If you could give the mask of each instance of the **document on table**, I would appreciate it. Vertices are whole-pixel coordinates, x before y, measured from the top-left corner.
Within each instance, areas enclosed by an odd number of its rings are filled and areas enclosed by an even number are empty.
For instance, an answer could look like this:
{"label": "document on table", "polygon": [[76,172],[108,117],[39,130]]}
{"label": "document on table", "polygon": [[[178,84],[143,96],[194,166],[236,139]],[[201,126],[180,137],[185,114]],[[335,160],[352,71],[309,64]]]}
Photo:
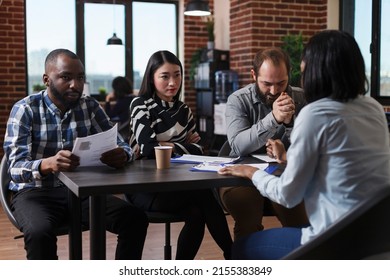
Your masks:
{"label": "document on table", "polygon": [[189,164],[204,163],[222,164],[236,163],[240,161],[241,159],[240,157],[232,158],[226,157],[206,156],[184,154],[184,155],[173,158],[171,160],[172,163],[191,163]]}
{"label": "document on table", "polygon": [[76,137],[73,148],[72,153],[80,157],[80,166],[99,166],[104,165],[100,160],[101,154],[105,152],[113,149],[117,147],[117,123],[114,127],[109,130],[103,132],[88,136],[84,137]]}
{"label": "document on table", "polygon": [[276,159],[274,158],[269,157],[267,154],[251,154],[251,156],[261,160],[269,163],[272,162],[276,162]]}
{"label": "document on table", "polygon": [[[224,167],[228,166],[232,166],[235,164],[225,164],[209,163],[205,162],[194,166],[189,170],[194,171],[213,172],[218,172],[218,170]],[[265,171],[271,174],[271,173],[276,170],[274,168],[270,169],[269,169],[271,166],[270,167],[268,163],[259,163],[255,164],[243,164],[245,165],[252,166]]]}

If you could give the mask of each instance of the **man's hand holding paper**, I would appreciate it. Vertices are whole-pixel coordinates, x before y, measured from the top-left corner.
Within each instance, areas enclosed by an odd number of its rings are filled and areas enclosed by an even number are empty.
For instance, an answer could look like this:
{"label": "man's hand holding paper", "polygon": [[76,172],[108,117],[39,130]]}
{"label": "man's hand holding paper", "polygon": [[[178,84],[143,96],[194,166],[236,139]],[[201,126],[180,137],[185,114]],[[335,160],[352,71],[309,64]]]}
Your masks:
{"label": "man's hand holding paper", "polygon": [[[121,147],[117,149],[117,124],[109,130],[96,134],[85,137],[80,138],[76,138],[72,152],[72,153],[80,158],[80,166],[97,166],[106,164],[116,168],[124,166],[125,160],[122,164],[118,164],[123,160],[123,158],[127,159],[127,156]],[[106,152],[111,151],[108,153]]]}

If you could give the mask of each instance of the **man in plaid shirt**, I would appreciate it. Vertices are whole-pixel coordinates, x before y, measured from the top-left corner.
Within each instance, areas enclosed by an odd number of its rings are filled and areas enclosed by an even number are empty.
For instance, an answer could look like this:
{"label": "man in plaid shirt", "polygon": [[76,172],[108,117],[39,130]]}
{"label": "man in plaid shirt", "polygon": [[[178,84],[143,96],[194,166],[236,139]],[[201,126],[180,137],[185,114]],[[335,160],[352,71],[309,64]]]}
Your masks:
{"label": "man in plaid shirt", "polygon": [[[24,234],[25,247],[28,259],[58,259],[55,229],[68,220],[68,209],[67,188],[52,173],[63,171],[72,171],[79,165],[80,159],[71,152],[76,137],[82,137],[98,133],[109,129],[113,126],[108,117],[95,99],[82,96],[85,79],[84,67],[77,55],[67,49],[55,49],[47,57],[45,63],[45,73],[42,79],[48,89],[26,97],[15,104],[11,111],[7,126],[4,144],[4,151],[8,159],[9,173],[11,180],[9,188],[14,192],[12,207],[15,216]],[[115,259],[141,259],[148,223],[146,215],[140,210],[114,196],[107,196],[106,219],[106,230],[118,234],[118,241]],[[133,159],[133,152],[120,136],[117,138],[118,147],[102,154],[100,159],[102,163],[115,168],[121,168]],[[83,223],[88,225],[88,198],[83,198],[82,203]]]}

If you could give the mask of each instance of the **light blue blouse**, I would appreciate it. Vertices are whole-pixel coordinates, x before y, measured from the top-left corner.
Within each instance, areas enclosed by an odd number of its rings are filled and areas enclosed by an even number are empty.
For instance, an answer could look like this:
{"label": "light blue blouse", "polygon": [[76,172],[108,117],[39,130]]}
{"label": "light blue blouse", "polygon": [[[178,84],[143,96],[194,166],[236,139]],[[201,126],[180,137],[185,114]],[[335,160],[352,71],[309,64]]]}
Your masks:
{"label": "light blue blouse", "polygon": [[304,199],[306,210],[311,226],[303,229],[301,243],[305,243],[330,226],[333,222],[352,208],[368,194],[381,188],[390,187],[390,158],[389,135],[383,107],[371,97],[361,96],[354,100],[344,103],[325,98],[307,105],[302,109],[296,120],[291,136],[291,145],[287,153],[287,166],[281,177],[272,176],[261,170],[257,171],[251,179],[262,194],[270,199],[287,207],[293,207]]}

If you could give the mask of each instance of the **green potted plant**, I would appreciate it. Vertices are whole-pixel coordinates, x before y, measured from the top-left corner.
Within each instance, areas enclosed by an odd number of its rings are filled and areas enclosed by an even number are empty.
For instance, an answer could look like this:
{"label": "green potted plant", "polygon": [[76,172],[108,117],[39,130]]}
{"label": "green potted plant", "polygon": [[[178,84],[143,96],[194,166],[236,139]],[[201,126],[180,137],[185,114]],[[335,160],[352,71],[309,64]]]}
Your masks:
{"label": "green potted plant", "polygon": [[290,84],[293,86],[301,86],[300,83],[300,66],[301,58],[304,46],[303,41],[303,37],[301,33],[297,34],[292,34],[286,35],[281,38],[282,42],[281,48],[290,56],[291,65],[291,69]]}
{"label": "green potted plant", "polygon": [[205,21],[208,38],[207,48],[210,49],[214,49],[214,42],[215,38],[214,31],[214,19],[212,15],[205,17]]}
{"label": "green potted plant", "polygon": [[37,83],[32,86],[32,91],[35,92],[39,92],[39,91],[47,89],[46,88],[46,86],[42,84]]}
{"label": "green potted plant", "polygon": [[107,91],[105,87],[99,87],[98,92],[99,90],[99,97],[100,101],[105,101],[105,98],[107,94]]}
{"label": "green potted plant", "polygon": [[197,68],[201,60],[201,58],[203,50],[202,48],[198,48],[193,54],[190,61],[189,77],[192,82],[195,80],[195,76],[197,72]]}

